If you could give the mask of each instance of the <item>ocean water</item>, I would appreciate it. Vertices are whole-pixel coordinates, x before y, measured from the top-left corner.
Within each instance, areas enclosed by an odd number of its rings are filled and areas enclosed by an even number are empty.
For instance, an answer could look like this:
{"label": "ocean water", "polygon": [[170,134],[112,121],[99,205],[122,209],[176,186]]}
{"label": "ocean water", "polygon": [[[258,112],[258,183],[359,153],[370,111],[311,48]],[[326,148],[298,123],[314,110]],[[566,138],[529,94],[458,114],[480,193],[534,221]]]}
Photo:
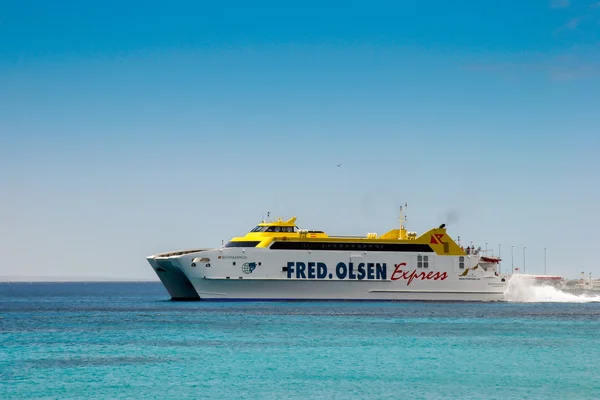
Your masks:
{"label": "ocean water", "polygon": [[342,302],[173,302],[159,283],[0,283],[0,399],[345,399],[600,399],[600,303],[578,298],[557,299],[560,293],[541,293],[543,304],[527,297],[523,302],[496,303]]}

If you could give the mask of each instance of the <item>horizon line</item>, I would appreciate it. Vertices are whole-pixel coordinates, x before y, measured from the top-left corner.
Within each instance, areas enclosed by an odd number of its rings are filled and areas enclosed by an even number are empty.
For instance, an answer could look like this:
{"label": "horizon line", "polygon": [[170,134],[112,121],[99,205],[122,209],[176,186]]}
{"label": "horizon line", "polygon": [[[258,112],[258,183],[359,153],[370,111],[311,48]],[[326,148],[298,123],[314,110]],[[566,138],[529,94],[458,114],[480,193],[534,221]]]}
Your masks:
{"label": "horizon line", "polygon": [[22,276],[6,275],[4,276],[0,275],[0,283],[21,282],[27,283],[28,282],[160,282],[158,277],[154,279],[148,278],[114,277],[97,277],[75,276]]}

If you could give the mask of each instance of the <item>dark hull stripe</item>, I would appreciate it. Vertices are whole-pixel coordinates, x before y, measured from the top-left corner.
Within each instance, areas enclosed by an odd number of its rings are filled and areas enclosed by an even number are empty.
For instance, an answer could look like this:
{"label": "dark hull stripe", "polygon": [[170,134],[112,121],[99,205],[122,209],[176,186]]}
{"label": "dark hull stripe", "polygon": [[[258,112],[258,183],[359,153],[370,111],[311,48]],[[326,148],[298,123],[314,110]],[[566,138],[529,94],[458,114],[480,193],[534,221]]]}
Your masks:
{"label": "dark hull stripe", "polygon": [[310,241],[304,242],[282,241],[276,241],[269,248],[273,250],[308,250],[331,251],[369,251],[392,252],[413,252],[434,253],[433,249],[428,244],[408,243],[358,243],[336,242],[326,242]]}

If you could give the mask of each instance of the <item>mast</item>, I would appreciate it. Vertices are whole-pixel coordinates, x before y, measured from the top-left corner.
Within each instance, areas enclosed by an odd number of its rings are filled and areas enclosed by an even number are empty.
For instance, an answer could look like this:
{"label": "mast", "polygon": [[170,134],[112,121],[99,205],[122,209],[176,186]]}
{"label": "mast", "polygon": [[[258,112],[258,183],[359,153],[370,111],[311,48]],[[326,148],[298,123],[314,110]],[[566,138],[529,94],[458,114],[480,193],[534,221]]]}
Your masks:
{"label": "mast", "polygon": [[407,207],[407,203],[405,203],[404,207],[400,205],[400,214],[399,218],[400,226],[399,235],[399,239],[405,239],[406,237],[406,231],[404,226],[403,223],[406,222],[406,218],[405,211]]}

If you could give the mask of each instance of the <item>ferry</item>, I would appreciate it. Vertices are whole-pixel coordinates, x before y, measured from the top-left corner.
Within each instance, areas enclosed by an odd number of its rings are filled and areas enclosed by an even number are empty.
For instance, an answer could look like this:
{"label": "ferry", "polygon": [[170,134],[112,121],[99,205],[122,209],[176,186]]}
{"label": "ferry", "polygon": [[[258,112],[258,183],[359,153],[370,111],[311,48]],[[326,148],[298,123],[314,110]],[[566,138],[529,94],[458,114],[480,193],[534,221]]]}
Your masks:
{"label": "ferry", "polygon": [[420,235],[405,229],[405,208],[400,208],[400,226],[380,235],[372,232],[362,236],[331,236],[320,230],[299,229],[296,225],[296,217],[261,222],[243,236],[233,238],[219,248],[193,249],[169,252],[148,256],[147,259],[173,300],[361,300],[502,301],[509,277],[499,274],[500,258],[489,256],[473,246],[462,247],[447,234],[445,223]]}

